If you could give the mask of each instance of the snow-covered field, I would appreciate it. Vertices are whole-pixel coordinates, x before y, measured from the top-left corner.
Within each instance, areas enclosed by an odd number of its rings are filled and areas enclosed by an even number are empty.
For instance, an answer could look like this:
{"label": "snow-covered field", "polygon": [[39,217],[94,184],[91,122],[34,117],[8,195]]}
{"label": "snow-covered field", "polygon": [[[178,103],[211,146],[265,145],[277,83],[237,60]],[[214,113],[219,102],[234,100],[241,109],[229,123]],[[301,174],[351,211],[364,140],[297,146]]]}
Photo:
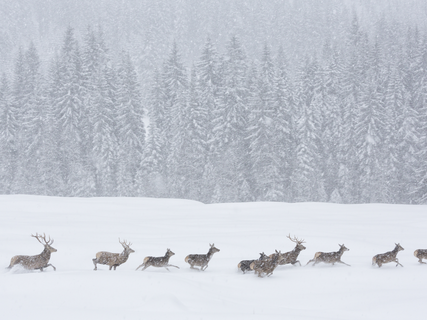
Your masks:
{"label": "snow-covered field", "polygon": [[[0,319],[175,319],[413,319],[425,316],[424,304],[427,299],[427,265],[421,265],[413,255],[414,249],[427,248],[427,207],[396,205],[341,205],[314,203],[287,204],[283,203],[254,203],[205,205],[194,201],[138,198],[63,198],[28,196],[0,196],[0,292]],[[258,258],[260,252],[273,253],[275,249],[285,252],[294,249],[294,244],[285,237],[289,234],[305,239],[307,248],[299,257],[303,267],[287,265],[278,267],[270,278],[261,278],[239,272],[236,265],[242,260]],[[49,235],[55,240],[53,245],[58,251],[52,254],[50,262],[57,268],[56,273],[51,267],[43,271],[26,271],[19,267],[7,270],[11,257],[18,254],[33,255],[40,253],[44,249],[31,235],[37,232]],[[118,237],[131,241],[134,251],[127,262],[111,272],[103,264],[94,272],[92,260],[98,251],[122,252],[122,247],[118,241]],[[344,253],[342,260],[352,266],[319,264],[314,267],[305,265],[317,251],[337,251],[342,243],[351,250]],[[190,253],[206,253],[210,242],[222,251],[215,254],[205,272],[192,271],[183,259]],[[163,256],[168,247],[177,254],[169,260],[181,269],[149,268],[142,272],[134,270],[142,263],[145,256]],[[398,241],[406,249],[397,255],[404,268],[391,263],[380,268],[371,266],[371,259],[376,254],[392,250]]]}

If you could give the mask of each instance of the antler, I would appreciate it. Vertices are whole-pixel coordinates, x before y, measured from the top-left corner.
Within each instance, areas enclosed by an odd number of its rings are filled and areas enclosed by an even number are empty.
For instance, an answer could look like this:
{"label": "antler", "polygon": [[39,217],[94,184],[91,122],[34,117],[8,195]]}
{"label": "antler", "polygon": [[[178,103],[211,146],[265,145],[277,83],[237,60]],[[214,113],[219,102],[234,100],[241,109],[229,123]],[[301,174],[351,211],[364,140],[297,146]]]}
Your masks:
{"label": "antler", "polygon": [[119,239],[119,243],[122,244],[123,247],[131,247],[129,246],[133,244],[129,242],[130,243],[126,243],[126,240],[120,241],[120,237]]}
{"label": "antler", "polygon": [[287,237],[288,238],[293,242],[299,244],[305,243],[305,240],[304,239],[300,240],[294,236],[293,238],[290,237],[290,233]]}
{"label": "antler", "polygon": [[[50,238],[50,237],[49,235],[49,240],[46,240],[46,236],[45,233],[42,235],[44,236],[42,236],[37,233],[35,234],[37,235],[31,235],[31,236],[36,238],[41,244],[45,245],[49,245],[53,244],[54,240]],[[43,242],[41,241],[42,239],[43,241]]]}

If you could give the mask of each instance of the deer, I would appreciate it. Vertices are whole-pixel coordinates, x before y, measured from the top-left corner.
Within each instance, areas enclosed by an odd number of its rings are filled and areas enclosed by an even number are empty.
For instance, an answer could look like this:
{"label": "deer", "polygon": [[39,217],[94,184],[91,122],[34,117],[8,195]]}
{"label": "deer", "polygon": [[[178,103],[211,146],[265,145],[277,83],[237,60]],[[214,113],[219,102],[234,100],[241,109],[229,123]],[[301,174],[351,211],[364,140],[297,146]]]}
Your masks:
{"label": "deer", "polygon": [[[221,250],[217,248],[213,245],[215,244],[210,244],[210,248],[207,254],[192,254],[188,255],[185,259],[185,262],[190,264],[190,268],[202,271],[206,270],[207,267],[209,262],[213,256],[213,254],[220,251]],[[200,266],[200,269],[193,267],[195,266]]]}
{"label": "deer", "polygon": [[373,257],[372,261],[372,265],[373,265],[377,264],[379,268],[380,266],[381,268],[382,264],[392,262],[397,262],[396,267],[399,265],[403,267],[399,262],[396,256],[397,256],[398,252],[404,250],[404,248],[400,246],[399,242],[397,245],[395,242],[395,248],[391,251],[382,254],[378,254]]}
{"label": "deer", "polygon": [[252,270],[254,270],[255,274],[259,276],[257,277],[262,277],[266,276],[268,277],[272,275],[280,260],[281,252],[276,250],[275,249],[275,253],[269,256],[266,260],[258,261],[257,260],[251,263],[250,268]]}
{"label": "deer", "polygon": [[349,250],[350,249],[346,248],[344,244],[342,245],[339,244],[340,248],[339,251],[335,252],[324,253],[324,252],[316,252],[314,258],[309,261],[306,265],[314,261],[313,266],[320,262],[329,263],[333,265],[338,262],[339,263],[346,264],[344,265],[350,266],[350,265],[340,260],[344,252]]}
{"label": "deer", "polygon": [[279,259],[279,265],[285,265],[290,263],[290,264],[294,265],[298,262],[301,267],[301,264],[299,260],[297,260],[298,257],[301,251],[306,249],[306,247],[302,244],[306,242],[302,239],[303,240],[298,240],[295,236],[291,239],[290,234],[286,237],[289,238],[292,242],[297,243],[295,247],[292,251],[281,254],[281,256]]}
{"label": "deer", "polygon": [[418,249],[414,252],[414,256],[418,258],[419,259],[418,261],[422,264],[426,264],[426,262],[423,262],[422,259],[427,259],[427,249]]}
{"label": "deer", "polygon": [[248,271],[252,271],[250,267],[251,264],[255,261],[264,261],[268,259],[268,257],[263,251],[261,254],[260,252],[260,257],[256,260],[257,259],[251,260],[243,260],[238,264],[238,268],[245,274]]}
{"label": "deer", "polygon": [[51,246],[53,244],[54,240],[49,237],[47,240],[45,234],[42,236],[37,233],[34,235],[30,235],[35,238],[44,246],[44,250],[38,255],[30,256],[23,255],[19,255],[12,257],[10,264],[8,267],[10,269],[17,264],[22,265],[25,269],[32,270],[38,270],[43,271],[43,269],[51,266],[56,272],[56,267],[49,263],[52,252],[57,252],[57,250]]}
{"label": "deer", "polygon": [[179,267],[174,265],[169,264],[169,260],[171,256],[175,255],[174,251],[173,253],[168,247],[166,254],[162,257],[156,257],[148,256],[144,258],[143,263],[135,270],[137,270],[141,267],[143,267],[142,271],[151,266],[156,267],[163,267],[167,269],[168,271],[170,270],[166,267],[174,267],[179,269]]}
{"label": "deer", "polygon": [[97,264],[109,265],[109,270],[111,270],[114,266],[114,271],[119,266],[127,261],[129,257],[130,253],[136,252],[134,250],[130,248],[131,243],[126,243],[126,239],[122,242],[119,237],[119,242],[123,247],[124,249],[122,253],[112,253],[103,251],[96,253],[96,258],[92,259],[95,266],[94,270],[97,270]]}

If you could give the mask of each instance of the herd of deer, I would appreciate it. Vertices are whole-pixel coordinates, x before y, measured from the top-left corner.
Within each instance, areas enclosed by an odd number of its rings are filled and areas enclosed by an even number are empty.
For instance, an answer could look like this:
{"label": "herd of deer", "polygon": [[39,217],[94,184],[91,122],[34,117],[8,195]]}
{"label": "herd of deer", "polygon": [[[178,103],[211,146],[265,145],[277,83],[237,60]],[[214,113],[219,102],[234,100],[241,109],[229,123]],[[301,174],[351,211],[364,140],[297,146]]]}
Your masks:
{"label": "herd of deer", "polygon": [[[297,260],[301,251],[307,248],[302,244],[306,241],[297,239],[294,235],[292,239],[289,234],[287,237],[296,244],[295,248],[290,252],[282,253],[278,251],[268,256],[260,252],[260,258],[255,260],[243,260],[238,264],[238,268],[244,273],[248,271],[252,271],[260,277],[270,276],[278,265],[294,264],[302,264]],[[50,265],[55,271],[57,269],[49,262],[51,253],[58,251],[50,245],[54,244],[52,238],[47,239],[45,234],[41,235],[37,234],[31,236],[38,240],[45,247],[41,254],[32,256],[18,255],[13,257],[10,262],[9,269],[16,265],[20,265],[29,270],[38,270],[42,271]],[[97,270],[97,264],[108,265],[110,270],[119,266],[127,261],[130,253],[136,252],[130,248],[131,243],[127,243],[119,240],[125,250],[122,253],[98,252],[93,260],[95,266],[94,270]],[[214,253],[221,251],[212,244],[211,245],[207,254],[190,254],[185,259],[192,269],[204,271],[207,267]],[[313,262],[313,266],[320,262],[333,264],[340,263],[351,266],[340,260],[344,252],[350,250],[342,244],[337,252],[317,252],[314,257],[306,265]],[[169,260],[175,253],[168,249],[164,257],[155,257],[149,256],[144,258],[143,262],[136,270],[142,267],[141,271],[151,266],[156,267],[164,267],[169,271],[168,267],[174,267],[179,269],[179,267],[169,264]],[[375,255],[372,260],[372,265],[378,265],[380,268],[384,263],[394,262],[403,267],[399,262],[397,258],[398,252],[405,249],[398,243],[392,251]],[[414,253],[420,263],[427,264],[421,260],[427,258],[427,249],[418,249]],[[200,269],[194,267],[200,267]]]}

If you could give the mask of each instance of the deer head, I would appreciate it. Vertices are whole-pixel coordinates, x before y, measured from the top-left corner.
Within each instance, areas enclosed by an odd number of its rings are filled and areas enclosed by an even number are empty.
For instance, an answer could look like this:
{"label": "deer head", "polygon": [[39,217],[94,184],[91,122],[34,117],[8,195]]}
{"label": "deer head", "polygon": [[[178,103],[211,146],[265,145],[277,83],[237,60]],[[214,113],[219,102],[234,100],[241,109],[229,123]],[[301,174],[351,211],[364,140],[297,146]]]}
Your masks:
{"label": "deer head", "polygon": [[220,250],[213,245],[215,244],[210,244],[210,249],[211,253],[219,252]]}
{"label": "deer head", "polygon": [[307,248],[303,245],[301,244],[305,243],[304,239],[300,240],[294,236],[293,238],[290,237],[290,233],[287,237],[289,239],[293,242],[296,243],[296,247],[300,250],[304,250]]}
{"label": "deer head", "polygon": [[166,256],[171,257],[176,254],[173,252],[168,248],[166,254]]}
{"label": "deer head", "polygon": [[342,244],[343,245],[337,244],[339,245],[341,250],[344,251],[349,251],[349,249],[344,246],[346,245]]}
{"label": "deer head", "polygon": [[50,238],[50,235],[48,240],[47,241],[46,236],[44,233],[43,236],[42,236],[37,233],[35,234],[37,235],[30,235],[35,238],[43,245],[44,245],[45,249],[52,253],[57,251],[57,249],[53,248],[51,245],[53,244],[54,240]]}
{"label": "deer head", "polygon": [[121,242],[119,237],[119,243],[123,246],[124,250],[125,255],[126,254],[129,254],[135,252],[134,250],[130,248],[130,245],[132,245],[132,243],[126,243],[126,241],[125,239],[122,243],[122,240]]}
{"label": "deer head", "polygon": [[404,250],[404,249],[398,242],[397,244],[395,243],[397,250],[400,251]]}

